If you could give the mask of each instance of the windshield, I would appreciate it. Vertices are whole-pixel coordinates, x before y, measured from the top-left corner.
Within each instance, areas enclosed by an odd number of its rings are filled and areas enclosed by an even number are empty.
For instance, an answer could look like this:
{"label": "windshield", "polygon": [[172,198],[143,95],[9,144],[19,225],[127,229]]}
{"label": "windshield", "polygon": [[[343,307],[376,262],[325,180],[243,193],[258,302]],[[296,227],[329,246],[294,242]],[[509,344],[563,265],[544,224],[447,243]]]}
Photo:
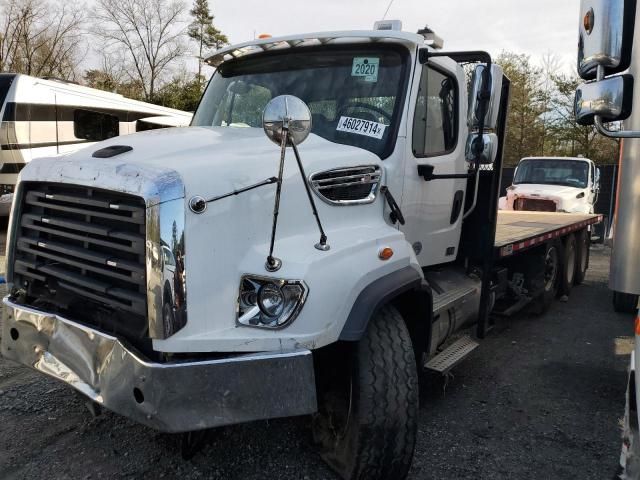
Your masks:
{"label": "windshield", "polygon": [[390,155],[400,118],[399,112],[402,94],[405,90],[407,52],[393,45],[351,47],[326,47],[263,55],[224,63],[213,76],[193,119],[192,125],[199,126],[249,127],[262,128],[262,113],[269,100],[281,94],[296,95],[308,105],[312,114],[312,132],[332,142],[350,145],[366,149],[384,158]]}
{"label": "windshield", "polygon": [[542,159],[527,159],[520,162],[517,168],[517,170],[512,184],[541,184],[562,185],[580,188],[586,188],[588,185],[588,177],[589,165],[587,161],[574,160]]}

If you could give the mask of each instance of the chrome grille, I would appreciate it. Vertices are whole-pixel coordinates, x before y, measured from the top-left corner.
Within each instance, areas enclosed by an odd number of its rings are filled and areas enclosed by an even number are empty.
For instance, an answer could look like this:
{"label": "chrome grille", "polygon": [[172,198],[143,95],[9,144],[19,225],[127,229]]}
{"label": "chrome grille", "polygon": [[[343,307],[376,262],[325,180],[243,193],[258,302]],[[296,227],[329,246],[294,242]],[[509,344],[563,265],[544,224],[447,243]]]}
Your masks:
{"label": "chrome grille", "polygon": [[21,209],[16,227],[13,267],[14,296],[26,304],[36,307],[45,307],[74,320],[92,324],[110,332],[134,338],[143,338],[147,333],[146,271],[145,262],[145,203],[141,198],[120,193],[81,186],[41,183],[23,183]]}
{"label": "chrome grille", "polygon": [[369,166],[335,169],[316,173],[310,176],[310,182],[313,189],[320,197],[328,203],[342,205],[370,203],[374,201],[380,181],[381,177],[380,167],[375,165]]}

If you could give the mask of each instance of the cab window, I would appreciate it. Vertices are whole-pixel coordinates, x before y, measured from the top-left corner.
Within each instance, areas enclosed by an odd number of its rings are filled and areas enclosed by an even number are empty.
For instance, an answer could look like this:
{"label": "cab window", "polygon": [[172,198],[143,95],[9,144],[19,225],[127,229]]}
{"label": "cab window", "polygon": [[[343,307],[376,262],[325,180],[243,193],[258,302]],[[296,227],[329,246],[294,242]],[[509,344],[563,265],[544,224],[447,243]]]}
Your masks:
{"label": "cab window", "polygon": [[457,143],[458,129],[458,91],[456,81],[454,77],[430,66],[424,65],[419,87],[413,126],[413,135],[412,140],[413,152],[416,157],[434,156],[447,153],[455,149]]}

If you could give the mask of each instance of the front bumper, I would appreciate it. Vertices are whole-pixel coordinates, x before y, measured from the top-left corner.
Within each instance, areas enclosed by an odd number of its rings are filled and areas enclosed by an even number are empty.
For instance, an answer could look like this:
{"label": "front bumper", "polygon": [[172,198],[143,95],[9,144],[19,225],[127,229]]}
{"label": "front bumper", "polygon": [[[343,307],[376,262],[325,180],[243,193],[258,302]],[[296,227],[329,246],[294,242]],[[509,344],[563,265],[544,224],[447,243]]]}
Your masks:
{"label": "front bumper", "polygon": [[262,419],[309,414],[317,410],[312,353],[308,350],[244,354],[224,359],[165,363],[151,363],[126,347],[121,341],[114,337],[58,316],[16,304],[6,297],[4,303],[1,352],[4,357],[33,368],[68,384],[94,401],[115,412],[158,430],[169,432],[183,432]]}

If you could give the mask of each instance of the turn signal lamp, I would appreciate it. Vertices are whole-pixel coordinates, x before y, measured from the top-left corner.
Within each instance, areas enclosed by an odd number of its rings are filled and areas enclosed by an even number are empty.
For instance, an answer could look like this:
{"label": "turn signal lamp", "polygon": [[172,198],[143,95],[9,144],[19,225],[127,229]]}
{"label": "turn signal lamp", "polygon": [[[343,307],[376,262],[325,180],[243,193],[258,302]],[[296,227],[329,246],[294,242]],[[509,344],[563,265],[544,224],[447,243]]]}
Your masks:
{"label": "turn signal lamp", "polygon": [[583,21],[583,25],[585,30],[587,34],[591,34],[593,30],[594,26],[594,17],[595,17],[594,13],[593,8],[590,8],[588,12],[584,15]]}
{"label": "turn signal lamp", "polygon": [[393,256],[393,251],[390,247],[386,247],[380,250],[378,255],[381,260],[385,261],[389,259]]}
{"label": "turn signal lamp", "polygon": [[264,33],[258,36],[258,39],[265,39],[272,38],[272,35]]}
{"label": "turn signal lamp", "polygon": [[640,316],[637,316],[635,322],[635,333],[636,335],[640,335]]}

